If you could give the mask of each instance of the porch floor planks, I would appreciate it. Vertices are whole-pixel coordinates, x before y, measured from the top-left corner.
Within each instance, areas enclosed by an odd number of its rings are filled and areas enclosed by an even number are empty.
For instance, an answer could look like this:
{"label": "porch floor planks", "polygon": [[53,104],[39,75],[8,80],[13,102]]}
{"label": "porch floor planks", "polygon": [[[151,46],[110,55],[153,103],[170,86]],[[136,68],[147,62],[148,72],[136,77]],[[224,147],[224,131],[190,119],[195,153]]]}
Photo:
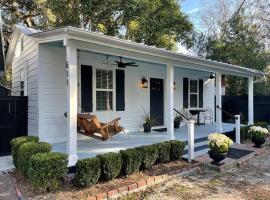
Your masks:
{"label": "porch floor planks", "polygon": [[[170,138],[167,132],[157,132],[153,131],[150,133],[136,132],[132,132],[125,134],[119,134],[115,135],[112,139],[105,141],[101,141],[91,138],[89,138],[78,140],[78,153],[79,159],[93,157],[99,154],[110,152],[117,152],[124,149],[138,147],[136,146],[148,145],[161,142],[163,141],[170,140]],[[212,125],[208,124],[207,125],[195,126],[195,140],[200,141],[200,138],[204,138],[208,136],[208,134],[215,132],[215,124]],[[187,126],[181,126],[180,129],[175,129],[175,134],[176,140],[187,141],[188,137],[187,132]],[[66,143],[57,143],[53,144],[53,151],[66,152]],[[236,124],[223,123],[223,132],[227,132],[232,131]]]}

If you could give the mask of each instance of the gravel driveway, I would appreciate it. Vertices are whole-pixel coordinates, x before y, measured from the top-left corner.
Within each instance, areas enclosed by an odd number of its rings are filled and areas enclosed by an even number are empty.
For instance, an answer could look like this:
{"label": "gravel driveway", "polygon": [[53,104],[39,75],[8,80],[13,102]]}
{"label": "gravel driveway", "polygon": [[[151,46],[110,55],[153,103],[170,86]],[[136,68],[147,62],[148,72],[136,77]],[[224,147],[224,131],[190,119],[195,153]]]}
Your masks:
{"label": "gravel driveway", "polygon": [[178,178],[170,181],[164,184],[160,185],[141,193],[135,194],[122,198],[122,200],[144,199],[149,200],[190,200],[190,199],[194,200],[198,199],[203,200],[209,199],[228,200],[270,200],[270,146],[267,146],[266,152],[250,160],[246,165],[234,170],[219,172],[203,169],[197,174],[188,176],[183,178]]}

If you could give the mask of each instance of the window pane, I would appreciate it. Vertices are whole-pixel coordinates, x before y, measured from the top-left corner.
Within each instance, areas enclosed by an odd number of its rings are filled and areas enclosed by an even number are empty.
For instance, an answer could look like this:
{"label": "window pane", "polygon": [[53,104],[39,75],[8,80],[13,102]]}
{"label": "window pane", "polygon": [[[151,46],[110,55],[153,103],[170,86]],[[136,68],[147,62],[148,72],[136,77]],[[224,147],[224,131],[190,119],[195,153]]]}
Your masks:
{"label": "window pane", "polygon": [[190,93],[197,93],[197,80],[190,80]]}
{"label": "window pane", "polygon": [[112,104],[113,106],[112,100],[112,96],[113,92],[112,91],[106,92],[108,91],[97,91],[96,94],[96,104],[97,110],[107,110],[107,96],[109,99],[109,104],[111,111],[112,109]]}
{"label": "window pane", "polygon": [[197,107],[197,96],[199,95],[195,94],[190,94],[190,107]]}
{"label": "window pane", "polygon": [[112,80],[113,76],[113,72],[111,70],[107,70],[97,69],[96,72],[96,88],[101,89],[112,89],[113,87],[113,82]]}

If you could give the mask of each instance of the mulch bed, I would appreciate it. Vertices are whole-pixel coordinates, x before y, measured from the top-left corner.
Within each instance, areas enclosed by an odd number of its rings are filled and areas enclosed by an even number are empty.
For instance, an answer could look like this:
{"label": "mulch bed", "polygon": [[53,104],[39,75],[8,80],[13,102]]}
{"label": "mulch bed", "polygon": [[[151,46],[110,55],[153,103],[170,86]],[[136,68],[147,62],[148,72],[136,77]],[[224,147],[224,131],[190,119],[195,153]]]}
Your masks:
{"label": "mulch bed", "polygon": [[84,189],[74,187],[71,183],[67,183],[67,182],[63,184],[60,190],[53,193],[45,192],[43,193],[35,191],[34,190],[28,180],[23,176],[17,172],[11,173],[11,176],[15,178],[19,187],[21,188],[22,196],[26,199],[50,199],[54,198],[69,199],[85,199],[90,196],[116,189],[135,183],[141,180],[144,180],[152,176],[156,176],[166,174],[177,170],[178,172],[187,170],[198,166],[198,163],[191,164],[183,160],[178,161],[170,162],[167,163],[159,164],[152,166],[149,170],[145,170],[141,172],[125,177],[123,176],[108,182],[100,182],[94,185],[87,188],[82,188]]}

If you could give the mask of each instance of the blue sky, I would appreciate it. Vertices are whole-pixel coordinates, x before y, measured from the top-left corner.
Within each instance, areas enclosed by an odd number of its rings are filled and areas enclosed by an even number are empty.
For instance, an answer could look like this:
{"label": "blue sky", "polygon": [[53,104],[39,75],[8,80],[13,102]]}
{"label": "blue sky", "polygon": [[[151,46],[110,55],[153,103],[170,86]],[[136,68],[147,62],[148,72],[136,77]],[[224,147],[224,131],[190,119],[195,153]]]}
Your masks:
{"label": "blue sky", "polygon": [[183,12],[187,13],[188,14],[196,29],[199,29],[199,23],[198,16],[198,12],[201,6],[201,0],[186,0],[182,3],[181,7]]}

